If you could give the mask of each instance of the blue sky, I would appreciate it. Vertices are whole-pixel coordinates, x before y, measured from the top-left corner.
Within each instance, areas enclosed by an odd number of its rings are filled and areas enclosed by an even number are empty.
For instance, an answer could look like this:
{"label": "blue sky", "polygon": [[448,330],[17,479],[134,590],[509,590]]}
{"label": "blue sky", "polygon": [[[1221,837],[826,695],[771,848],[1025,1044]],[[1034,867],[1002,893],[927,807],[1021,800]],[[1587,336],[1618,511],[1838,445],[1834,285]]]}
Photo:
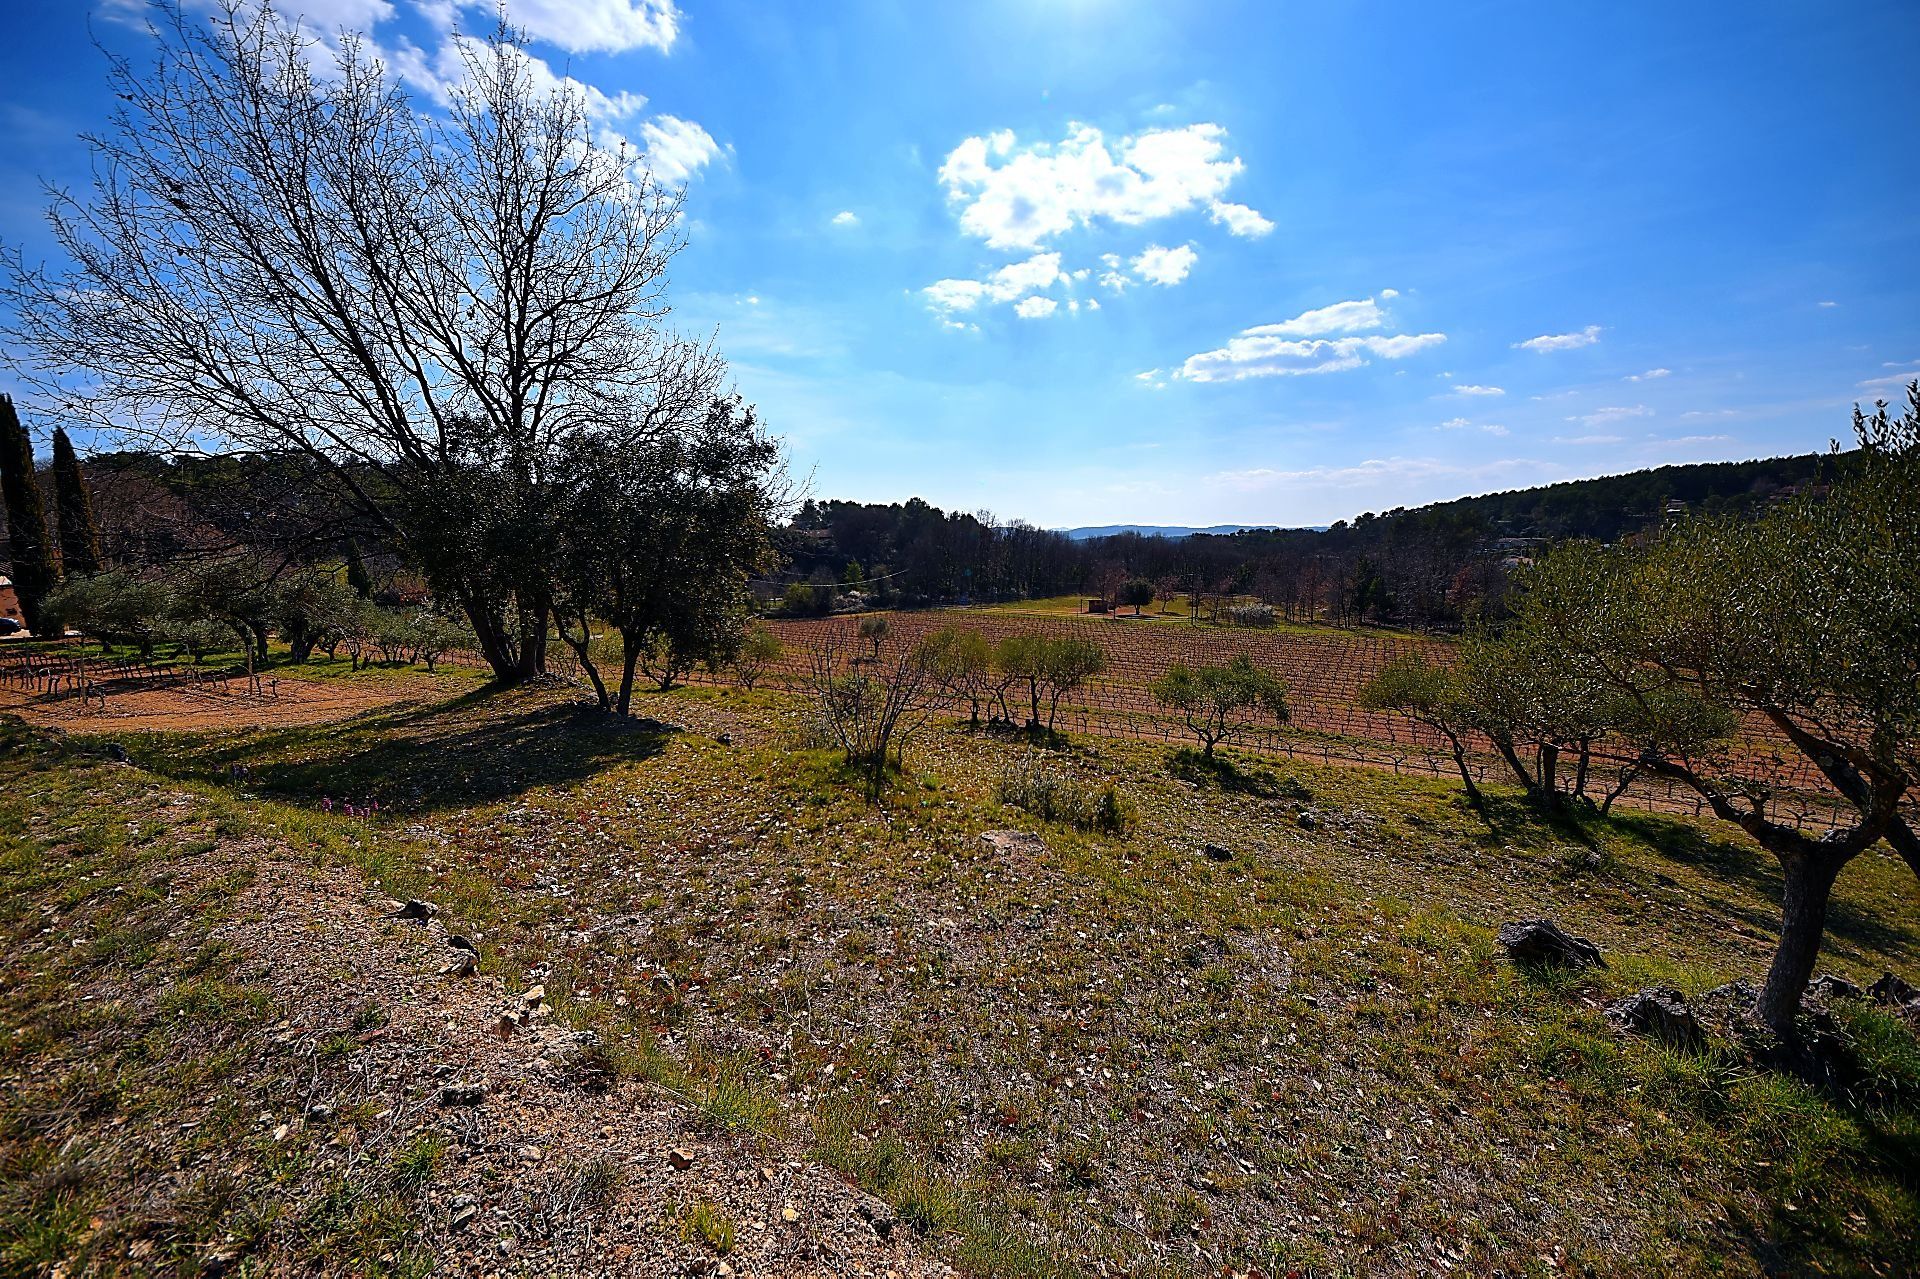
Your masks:
{"label": "blue sky", "polygon": [[[1919,81],[1890,69],[1888,54],[1920,39],[1920,5],[1890,4],[1327,4],[1049,0],[755,5],[734,0],[513,0],[533,57],[591,87],[601,126],[649,149],[662,173],[686,184],[689,247],[673,268],[676,325],[711,331],[817,496],[931,502],[1054,526],[1107,522],[1307,524],[1474,492],[1661,464],[1806,451],[1846,433],[1848,410],[1920,372]],[[110,106],[93,38],[133,52],[132,0],[19,0],[0,59],[0,236],[46,254],[37,182],[84,179],[80,134]],[[304,0],[313,25],[364,28],[425,94],[444,65],[450,23],[485,27],[491,0]]]}

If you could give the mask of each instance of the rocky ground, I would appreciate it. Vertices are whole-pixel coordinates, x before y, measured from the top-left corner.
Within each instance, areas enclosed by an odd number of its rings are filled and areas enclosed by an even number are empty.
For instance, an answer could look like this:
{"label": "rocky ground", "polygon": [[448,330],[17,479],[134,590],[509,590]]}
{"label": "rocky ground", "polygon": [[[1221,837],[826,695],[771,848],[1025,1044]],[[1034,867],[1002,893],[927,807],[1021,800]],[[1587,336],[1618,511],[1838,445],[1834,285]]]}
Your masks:
{"label": "rocky ground", "polygon": [[[939,1276],[948,1268],[921,1255],[886,1205],[762,1135],[741,1132],[619,1069],[619,1049],[556,1020],[535,971],[523,980],[463,973],[462,953],[446,942],[460,920],[388,918],[395,905],[353,873],[264,840],[219,838],[219,819],[121,765],[90,764],[119,799],[136,853],[37,813],[9,843],[15,855],[33,838],[83,884],[109,885],[49,909],[6,953],[12,1043],[0,1071],[7,1081],[8,1197],[51,1183],[47,1226],[67,1202],[59,1183],[85,1179],[86,1221],[75,1229],[76,1253],[37,1267],[16,1240],[0,1260],[4,1273],[411,1271],[480,1275]],[[144,896],[171,940],[136,966],[90,960],[130,923],[109,906]],[[89,1057],[137,1046],[152,1067],[100,1080]],[[114,1013],[57,1029],[46,1024],[62,1003]],[[53,977],[62,987],[34,1007],[23,995]],[[50,1166],[22,1137],[57,1138]]]}

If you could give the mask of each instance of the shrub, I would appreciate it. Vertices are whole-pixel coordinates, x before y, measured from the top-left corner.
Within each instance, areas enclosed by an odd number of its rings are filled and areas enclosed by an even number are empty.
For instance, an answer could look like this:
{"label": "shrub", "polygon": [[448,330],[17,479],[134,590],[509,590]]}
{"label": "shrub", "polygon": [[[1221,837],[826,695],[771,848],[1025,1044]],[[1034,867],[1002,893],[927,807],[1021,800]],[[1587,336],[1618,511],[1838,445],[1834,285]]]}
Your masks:
{"label": "shrub", "polygon": [[751,690],[768,668],[778,663],[784,655],[784,647],[778,636],[765,624],[756,624],[747,633],[733,661],[734,671],[743,687]]}
{"label": "shrub", "polygon": [[1134,806],[1109,782],[1103,787],[1087,782],[1037,756],[1030,756],[1010,767],[996,784],[996,799],[1045,820],[1108,834],[1123,835],[1131,831],[1137,818]]}
{"label": "shrub", "polygon": [[785,588],[781,608],[784,614],[790,616],[820,616],[828,612],[832,605],[833,591],[831,586],[806,583],[792,583]]}

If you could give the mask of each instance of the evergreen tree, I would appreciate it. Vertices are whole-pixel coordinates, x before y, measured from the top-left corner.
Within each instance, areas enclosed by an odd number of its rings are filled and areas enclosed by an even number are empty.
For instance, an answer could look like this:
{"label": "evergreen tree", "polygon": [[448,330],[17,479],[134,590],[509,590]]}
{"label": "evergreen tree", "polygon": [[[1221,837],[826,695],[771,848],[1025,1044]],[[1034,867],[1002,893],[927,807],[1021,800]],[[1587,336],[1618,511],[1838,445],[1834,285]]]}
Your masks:
{"label": "evergreen tree", "polygon": [[58,535],[63,569],[66,574],[89,576],[99,572],[103,564],[100,539],[88,486],[67,433],[63,427],[55,429],[53,436],[53,467]]}
{"label": "evergreen tree", "polygon": [[345,566],[347,583],[361,598],[371,600],[374,594],[374,584],[367,568],[356,540],[350,537],[345,541]]}
{"label": "evergreen tree", "polygon": [[44,506],[34,469],[32,443],[8,395],[0,394],[0,494],[4,495],[7,514],[12,582],[26,626],[38,636],[45,618],[44,604],[58,577],[48,535]]}

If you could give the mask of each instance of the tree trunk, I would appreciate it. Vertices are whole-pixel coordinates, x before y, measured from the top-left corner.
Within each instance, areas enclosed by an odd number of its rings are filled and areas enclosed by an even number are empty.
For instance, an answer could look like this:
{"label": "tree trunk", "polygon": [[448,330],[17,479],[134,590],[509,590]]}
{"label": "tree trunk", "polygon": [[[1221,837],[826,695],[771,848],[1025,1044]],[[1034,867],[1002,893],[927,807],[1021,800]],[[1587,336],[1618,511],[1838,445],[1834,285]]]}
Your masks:
{"label": "tree trunk", "polygon": [[1537,789],[1533,778],[1528,772],[1511,741],[1504,737],[1495,737],[1491,739],[1498,752],[1527,792],[1534,793]]}
{"label": "tree trunk", "polygon": [[495,681],[502,684],[514,683],[518,656],[497,617],[485,601],[471,598],[461,598],[461,607],[474,631],[480,652],[492,671]]}
{"label": "tree trunk", "polygon": [[630,713],[632,694],[639,657],[641,640],[639,636],[630,634],[622,630],[622,675],[617,710],[623,718]]}
{"label": "tree trunk", "polygon": [[1484,812],[1485,806],[1484,798],[1473,777],[1464,746],[1459,737],[1449,731],[1448,736],[1452,755],[1462,778],[1463,786],[1470,806],[1477,812]]}
{"label": "tree trunk", "polygon": [[1557,807],[1559,802],[1557,775],[1559,748],[1556,743],[1542,742],[1538,744],[1537,759],[1537,787],[1540,798],[1550,807]]}
{"label": "tree trunk", "polygon": [[604,711],[612,711],[612,701],[608,690],[591,656],[592,635],[590,618],[581,613],[581,639],[576,642],[568,630],[564,618],[556,611],[555,622],[560,638],[574,654],[576,660],[594,688],[600,709]]}
{"label": "tree trunk", "polygon": [[1638,767],[1630,767],[1622,772],[1618,784],[1607,793],[1602,802],[1599,810],[1602,815],[1608,815],[1613,805],[1619,797],[1625,793],[1639,774]]}
{"label": "tree trunk", "polygon": [[1795,1019],[1818,957],[1831,893],[1840,865],[1837,860],[1803,854],[1782,854],[1780,859],[1784,873],[1783,921],[1779,945],[1756,1008],[1757,1015],[1785,1044],[1797,1042]]}

